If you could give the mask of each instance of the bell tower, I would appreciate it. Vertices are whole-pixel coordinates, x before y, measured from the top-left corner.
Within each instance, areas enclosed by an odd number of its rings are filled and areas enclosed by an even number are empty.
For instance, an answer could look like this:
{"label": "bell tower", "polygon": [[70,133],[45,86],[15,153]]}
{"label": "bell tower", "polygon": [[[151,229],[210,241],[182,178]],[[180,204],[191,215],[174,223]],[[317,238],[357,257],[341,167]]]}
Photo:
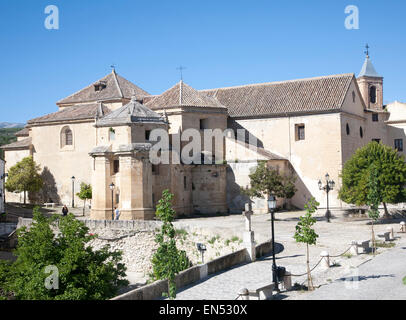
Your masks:
{"label": "bell tower", "polygon": [[357,79],[358,85],[367,108],[367,109],[371,109],[381,111],[383,110],[383,77],[378,74],[375,69],[370,59],[369,52],[369,47],[367,44],[365,54],[366,54],[366,58],[360,73]]}

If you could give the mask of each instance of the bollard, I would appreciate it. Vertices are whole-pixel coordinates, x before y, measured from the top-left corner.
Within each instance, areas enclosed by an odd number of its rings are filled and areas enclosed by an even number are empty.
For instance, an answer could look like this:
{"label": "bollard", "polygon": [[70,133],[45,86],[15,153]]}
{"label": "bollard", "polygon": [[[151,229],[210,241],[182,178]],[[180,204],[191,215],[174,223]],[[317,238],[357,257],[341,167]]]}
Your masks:
{"label": "bollard", "polygon": [[386,231],[387,229],[387,232],[391,233],[390,234],[389,239],[392,240],[396,239],[395,238],[394,235],[394,231],[393,227],[387,227]]}
{"label": "bollard", "polygon": [[286,291],[288,291],[292,289],[292,282],[291,273],[286,271],[285,274],[284,278],[283,279],[283,285]]}
{"label": "bollard", "polygon": [[325,251],[321,252],[320,256],[322,259],[322,267],[326,269],[329,268],[330,268],[329,253]]}
{"label": "bollard", "polygon": [[406,222],[402,221],[400,224],[400,230],[402,233],[406,233]]}
{"label": "bollard", "polygon": [[238,295],[239,293],[239,295],[242,299],[243,300],[249,300],[249,292],[247,288],[242,288],[241,290],[240,288]]}
{"label": "bollard", "polygon": [[358,246],[358,245],[357,241],[352,241],[351,246],[350,252],[351,254],[356,256],[359,255]]}

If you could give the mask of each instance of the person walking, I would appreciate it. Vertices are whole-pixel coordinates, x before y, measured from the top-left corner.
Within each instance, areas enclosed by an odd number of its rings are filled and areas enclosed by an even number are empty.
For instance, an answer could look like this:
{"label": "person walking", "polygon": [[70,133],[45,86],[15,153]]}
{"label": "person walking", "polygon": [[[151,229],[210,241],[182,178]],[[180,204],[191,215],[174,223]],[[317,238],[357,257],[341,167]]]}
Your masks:
{"label": "person walking", "polygon": [[68,209],[66,205],[64,205],[62,209],[62,212],[63,216],[67,216],[69,210]]}
{"label": "person walking", "polygon": [[120,212],[118,208],[115,208],[115,220],[119,220],[120,214]]}

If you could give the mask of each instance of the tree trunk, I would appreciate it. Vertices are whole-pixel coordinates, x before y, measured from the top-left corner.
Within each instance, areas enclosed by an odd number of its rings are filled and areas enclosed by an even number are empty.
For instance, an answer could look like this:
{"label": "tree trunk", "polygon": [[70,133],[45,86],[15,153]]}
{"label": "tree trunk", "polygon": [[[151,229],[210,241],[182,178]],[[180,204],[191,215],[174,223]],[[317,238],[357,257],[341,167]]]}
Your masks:
{"label": "tree trunk", "polygon": [[83,212],[83,216],[85,216],[86,200],[87,199],[84,199],[84,203]]}
{"label": "tree trunk", "polygon": [[313,287],[312,279],[310,270],[309,257],[309,246],[310,245],[306,244],[307,248],[307,265],[308,281],[308,289],[309,291],[313,291],[314,288]]}
{"label": "tree trunk", "polygon": [[384,210],[384,218],[386,219],[390,218],[389,212],[388,211],[387,206],[385,202],[383,202]]}
{"label": "tree trunk", "polygon": [[26,191],[24,191],[24,205],[26,205]]}
{"label": "tree trunk", "polygon": [[374,232],[374,221],[372,221],[372,226],[371,224],[372,228],[371,227],[372,231],[372,246],[373,254],[375,257],[376,249],[375,237]]}

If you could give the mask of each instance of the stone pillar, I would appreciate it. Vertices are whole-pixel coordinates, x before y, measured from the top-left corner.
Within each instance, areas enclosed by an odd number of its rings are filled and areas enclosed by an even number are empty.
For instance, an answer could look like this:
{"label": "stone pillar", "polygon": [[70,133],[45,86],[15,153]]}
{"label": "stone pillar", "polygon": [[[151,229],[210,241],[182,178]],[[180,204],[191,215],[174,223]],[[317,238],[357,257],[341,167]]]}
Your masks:
{"label": "stone pillar", "polygon": [[386,231],[387,229],[387,233],[388,232],[390,233],[389,240],[391,240],[391,241],[395,239],[394,235],[394,231],[393,227],[387,227]]}
{"label": "stone pillar", "polygon": [[153,219],[155,215],[152,202],[152,170],[148,155],[143,152],[138,152],[134,153],[119,153],[120,161],[120,187],[121,191],[120,195],[121,209],[121,213],[120,220],[137,220],[135,219],[149,220]]}
{"label": "stone pillar", "polygon": [[286,291],[288,291],[292,289],[292,282],[291,273],[286,271],[285,274],[284,278],[283,279],[283,284]]}
{"label": "stone pillar", "polygon": [[400,224],[400,230],[402,233],[406,233],[406,222],[402,221]]}
{"label": "stone pillar", "polygon": [[324,269],[326,269],[330,268],[330,266],[329,253],[325,251],[321,252],[320,256],[322,259],[322,260],[321,264]]}
{"label": "stone pillar", "polygon": [[111,174],[111,165],[110,158],[106,155],[99,156],[95,156],[93,160],[92,185],[92,208],[90,218],[96,220],[112,220],[112,209],[111,205],[112,205],[111,191],[109,187],[112,181]]}
{"label": "stone pillar", "polygon": [[254,262],[256,259],[256,246],[254,236],[254,231],[251,230],[251,217],[253,213],[252,211],[251,202],[249,202],[246,206],[245,210],[243,214],[245,218],[245,230],[243,234],[243,241],[244,245],[248,252],[249,260],[249,261]]}
{"label": "stone pillar", "polygon": [[238,293],[241,298],[241,300],[249,300],[249,292],[247,288],[243,288],[239,290],[239,293]]}
{"label": "stone pillar", "polygon": [[356,256],[359,255],[358,246],[357,241],[352,241],[351,246],[350,252],[351,254]]}

